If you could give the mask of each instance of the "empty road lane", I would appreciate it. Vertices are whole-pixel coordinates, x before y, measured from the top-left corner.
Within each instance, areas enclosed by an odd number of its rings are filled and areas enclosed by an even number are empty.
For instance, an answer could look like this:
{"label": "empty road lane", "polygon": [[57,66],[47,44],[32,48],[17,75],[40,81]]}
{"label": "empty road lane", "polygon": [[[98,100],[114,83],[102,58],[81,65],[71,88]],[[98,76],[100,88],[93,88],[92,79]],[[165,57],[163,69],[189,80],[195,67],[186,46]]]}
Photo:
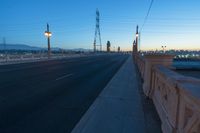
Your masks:
{"label": "empty road lane", "polygon": [[128,57],[127,55],[102,55],[100,56],[95,56],[78,58],[47,61],[32,63],[9,65],[0,66],[0,133],[66,133],[70,132],[98,95]]}

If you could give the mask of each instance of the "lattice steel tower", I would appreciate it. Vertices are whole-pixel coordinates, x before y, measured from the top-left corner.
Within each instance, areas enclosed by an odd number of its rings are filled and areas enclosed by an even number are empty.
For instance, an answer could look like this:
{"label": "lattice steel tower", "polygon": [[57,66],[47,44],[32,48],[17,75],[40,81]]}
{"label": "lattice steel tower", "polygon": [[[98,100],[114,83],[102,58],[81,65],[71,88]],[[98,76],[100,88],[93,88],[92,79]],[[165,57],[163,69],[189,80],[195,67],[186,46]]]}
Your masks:
{"label": "lattice steel tower", "polygon": [[[96,11],[96,26],[95,31],[94,44],[94,52],[98,51],[97,50],[98,45],[100,47],[100,51],[102,51],[101,37],[100,28],[100,14],[98,8]],[[96,44],[97,40],[98,36],[99,38],[99,45]]]}

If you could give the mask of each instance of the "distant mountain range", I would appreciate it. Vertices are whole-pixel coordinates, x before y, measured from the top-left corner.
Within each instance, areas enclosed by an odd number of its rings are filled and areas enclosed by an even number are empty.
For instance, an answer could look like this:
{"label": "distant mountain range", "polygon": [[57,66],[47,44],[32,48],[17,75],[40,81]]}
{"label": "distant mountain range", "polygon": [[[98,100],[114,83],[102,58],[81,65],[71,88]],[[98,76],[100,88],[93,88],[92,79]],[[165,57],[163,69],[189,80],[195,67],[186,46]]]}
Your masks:
{"label": "distant mountain range", "polygon": [[[39,47],[31,46],[23,44],[6,44],[6,49],[9,50],[27,50],[34,51],[47,50],[47,48],[43,48]],[[89,49],[77,48],[75,49],[63,49],[63,50],[74,51],[91,51]],[[54,48],[50,48],[52,49],[50,50],[57,51],[61,50],[61,48],[56,47],[52,47]],[[0,44],[0,50],[5,50],[5,45],[4,44]]]}
{"label": "distant mountain range", "polygon": [[0,50],[4,50],[5,48],[8,50],[42,50],[45,48],[36,47],[22,44],[6,44],[6,48],[5,45],[4,44],[0,44]]}

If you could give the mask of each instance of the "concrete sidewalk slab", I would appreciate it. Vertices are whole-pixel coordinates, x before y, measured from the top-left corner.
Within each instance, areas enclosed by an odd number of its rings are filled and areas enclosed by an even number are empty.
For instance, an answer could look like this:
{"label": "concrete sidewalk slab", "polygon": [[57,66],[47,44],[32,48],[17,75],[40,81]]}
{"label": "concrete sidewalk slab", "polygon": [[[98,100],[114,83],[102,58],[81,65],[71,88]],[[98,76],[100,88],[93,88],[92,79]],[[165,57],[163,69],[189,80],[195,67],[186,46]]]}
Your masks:
{"label": "concrete sidewalk slab", "polygon": [[72,133],[135,133],[142,133],[146,132],[145,121],[144,114],[139,91],[138,86],[138,80],[136,74],[136,70],[131,57],[130,57],[120,69],[117,73],[112,79],[97,98],[92,105],[85,114],[73,130]]}

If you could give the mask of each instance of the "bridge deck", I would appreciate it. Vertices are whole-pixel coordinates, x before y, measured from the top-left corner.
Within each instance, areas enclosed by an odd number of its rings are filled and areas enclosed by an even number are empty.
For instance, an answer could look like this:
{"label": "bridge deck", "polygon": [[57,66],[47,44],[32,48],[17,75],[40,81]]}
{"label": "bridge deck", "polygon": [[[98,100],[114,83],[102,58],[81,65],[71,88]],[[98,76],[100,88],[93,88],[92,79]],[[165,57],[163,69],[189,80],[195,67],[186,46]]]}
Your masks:
{"label": "bridge deck", "polygon": [[[158,119],[155,115],[155,111],[152,106],[153,106],[151,102],[147,101],[141,93],[141,81],[138,77],[138,73],[133,62],[131,57],[126,62],[118,72],[104,89],[96,100],[73,130],[72,133],[134,133],[157,132],[161,132],[160,127],[160,123]],[[147,110],[149,112],[146,114]]]}

